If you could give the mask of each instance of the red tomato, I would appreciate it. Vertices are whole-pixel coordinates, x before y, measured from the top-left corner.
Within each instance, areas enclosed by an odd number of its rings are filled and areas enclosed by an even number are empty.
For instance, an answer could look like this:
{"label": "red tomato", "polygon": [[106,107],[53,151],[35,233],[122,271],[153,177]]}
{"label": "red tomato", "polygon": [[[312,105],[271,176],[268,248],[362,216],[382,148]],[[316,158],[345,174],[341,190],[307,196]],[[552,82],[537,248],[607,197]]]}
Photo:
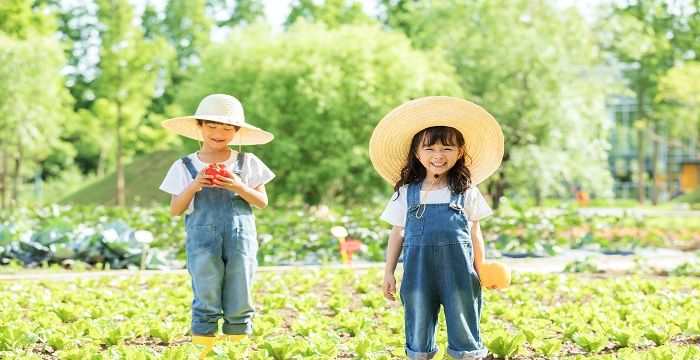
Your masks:
{"label": "red tomato", "polygon": [[[226,177],[231,177],[231,175],[227,168],[225,164],[217,163],[211,163],[207,168],[205,171],[205,174],[214,176],[219,175]],[[213,185],[214,183],[214,178],[210,179],[210,183]]]}

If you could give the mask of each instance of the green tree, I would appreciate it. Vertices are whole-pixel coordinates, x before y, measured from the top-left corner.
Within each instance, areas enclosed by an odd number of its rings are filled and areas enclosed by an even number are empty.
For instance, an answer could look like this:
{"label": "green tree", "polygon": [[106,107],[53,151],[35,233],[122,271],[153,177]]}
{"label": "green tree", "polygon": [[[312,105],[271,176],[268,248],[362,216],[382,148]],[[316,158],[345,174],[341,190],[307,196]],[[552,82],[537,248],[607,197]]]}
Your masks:
{"label": "green tree", "polygon": [[[42,164],[46,177],[62,177],[66,173],[72,173],[75,179],[79,173],[85,174],[96,172],[98,176],[104,175],[108,160],[100,146],[103,142],[98,136],[100,132],[94,121],[88,122],[85,114],[93,105],[96,96],[95,81],[100,48],[99,25],[97,17],[97,6],[93,0],[79,0],[67,2],[58,0],[34,0],[35,6],[41,6],[57,19],[56,35],[62,43],[66,62],[61,71],[65,77],[65,85],[73,98],[72,106],[73,110],[59,137],[68,145],[56,149],[65,149],[65,153],[57,151]],[[71,162],[61,161],[70,157]],[[77,165],[77,169],[70,169],[72,165]]]}
{"label": "green tree", "polygon": [[12,38],[0,33],[0,79],[0,114],[4,114],[0,118],[0,152],[2,175],[2,204],[6,209],[19,201],[19,192],[23,179],[41,171],[37,164],[50,156],[52,147],[61,146],[59,136],[69,102],[69,97],[63,87],[63,78],[59,73],[63,64],[62,49],[54,37],[25,34],[23,39]]}
{"label": "green tree", "polygon": [[60,44],[52,35],[56,29],[56,22],[54,16],[45,11],[46,4],[35,4],[27,0],[4,1],[0,7],[0,77],[0,111],[3,115],[0,119],[0,188],[2,207],[8,207],[19,202],[20,188],[24,179],[41,172],[41,168],[36,165],[50,157],[52,147],[66,147],[60,141],[58,136],[60,128],[67,117],[67,109],[70,99],[62,86],[63,79],[60,72],[63,61]]}
{"label": "green tree", "polygon": [[700,137],[700,82],[692,80],[695,79],[700,79],[700,62],[696,61],[691,61],[673,67],[663,76],[659,79],[659,91],[657,99],[665,104],[671,104],[664,109],[668,112],[664,115],[669,119],[669,135],[673,138],[683,140],[691,140],[691,142],[697,144]]}
{"label": "green tree", "polygon": [[165,37],[175,52],[175,56],[171,58],[165,69],[167,73],[163,77],[165,81],[159,86],[158,95],[151,104],[147,113],[147,118],[160,120],[165,110],[172,102],[179,87],[183,81],[187,79],[192,68],[198,64],[201,52],[209,43],[212,21],[206,17],[207,2],[203,0],[169,0],[164,10],[163,19],[151,6],[147,7],[142,16],[142,22],[147,39]]}
{"label": "green tree", "polygon": [[[700,30],[698,16],[698,1],[688,2],[670,2],[662,0],[647,0],[634,2],[612,3],[599,25],[603,45],[611,58],[611,62],[620,64],[628,87],[636,99],[637,158],[639,171],[637,175],[638,191],[638,198],[640,202],[646,201],[647,196],[645,188],[647,181],[645,157],[647,132],[664,134],[672,127],[667,119],[663,119],[660,115],[669,111],[659,111],[659,105],[666,106],[655,100],[665,101],[663,96],[659,96],[659,79],[663,76],[680,60],[694,60],[697,56],[697,31]],[[657,166],[659,154],[655,136],[651,138],[653,188],[652,199],[655,204],[658,200],[658,174]]]}
{"label": "green tree", "polygon": [[[138,125],[145,115],[154,95],[160,70],[166,67],[173,53],[163,38],[145,39],[142,28],[134,24],[134,16],[133,6],[126,0],[98,0],[98,16],[100,27],[101,46],[98,76],[96,82],[96,102],[92,107],[101,115],[100,119],[109,138],[114,138],[114,152],[116,165],[117,191],[118,205],[125,205],[124,161],[133,150],[125,146],[126,142],[138,135]],[[109,151],[109,141],[105,141],[102,151]]]}
{"label": "green tree", "polygon": [[[229,1],[225,0],[209,0],[209,6],[216,15],[217,13],[217,25],[222,27],[227,26],[233,27],[241,25],[250,25],[260,21],[264,21],[265,19],[264,4],[262,0],[235,0],[232,9]],[[222,16],[219,14],[231,14]]]}
{"label": "green tree", "polygon": [[280,202],[297,199],[310,204],[327,203],[359,203],[371,200],[379,191],[386,195],[390,189],[371,167],[367,147],[372,130],[381,117],[394,107],[413,98],[434,94],[461,95],[450,66],[438,56],[430,56],[412,49],[408,40],[400,34],[391,34],[375,26],[343,26],[330,30],[321,24],[311,25],[299,22],[284,33],[274,35],[270,29],[258,26],[235,30],[225,44],[214,45],[203,54],[201,70],[183,86],[176,103],[182,106],[170,115],[192,114],[201,98],[212,93],[226,93],[238,97],[244,105],[247,121],[272,132],[275,136],[273,143],[243,149],[255,153],[278,175],[270,186],[271,200]]}
{"label": "green tree", "polygon": [[96,13],[97,8],[93,0],[82,0],[67,2],[56,0],[34,0],[43,5],[57,18],[57,34],[64,45],[65,58],[67,63],[63,71],[66,75],[66,86],[75,100],[74,106],[76,110],[89,108],[95,99],[94,86],[93,82],[96,74],[96,66],[100,45],[98,25]]}
{"label": "green tree", "polygon": [[53,33],[55,30],[55,19],[43,12],[43,7],[34,8],[32,0],[4,0],[0,6],[0,23],[2,32],[16,38],[25,39],[32,37],[37,34],[46,35]]}
{"label": "green tree", "polygon": [[355,1],[337,0],[325,0],[321,3],[311,0],[295,0],[292,4],[291,10],[284,25],[289,26],[299,20],[303,19],[308,22],[321,22],[330,27],[336,27],[343,24],[366,24],[374,22],[364,11],[360,2]]}
{"label": "green tree", "polygon": [[[596,62],[596,49],[590,29],[575,11],[558,9],[551,2],[542,0],[510,0],[497,2],[429,1],[402,1],[387,0],[381,2],[386,12],[383,16],[384,23],[404,32],[417,47],[442,54],[455,68],[465,97],[487,108],[499,122],[505,134],[505,152],[501,168],[486,184],[496,209],[506,189],[532,189],[537,200],[546,195],[564,194],[567,182],[574,181],[603,193],[610,193],[600,185],[612,183],[605,164],[605,140],[600,140],[605,116],[601,86],[584,81]],[[603,144],[592,148],[582,162],[566,161],[572,158],[582,158],[576,144]],[[582,163],[588,171],[585,176],[573,175],[581,173]],[[579,131],[574,135],[570,130],[573,123]]]}

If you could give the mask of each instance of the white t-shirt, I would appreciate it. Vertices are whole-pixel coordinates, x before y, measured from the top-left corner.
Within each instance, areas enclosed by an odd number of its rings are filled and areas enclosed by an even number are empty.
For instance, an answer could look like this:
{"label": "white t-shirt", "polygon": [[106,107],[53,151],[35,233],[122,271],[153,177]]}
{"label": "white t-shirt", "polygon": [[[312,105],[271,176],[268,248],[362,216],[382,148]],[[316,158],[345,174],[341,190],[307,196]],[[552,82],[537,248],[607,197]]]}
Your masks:
{"label": "white t-shirt", "polygon": [[[478,221],[493,214],[493,211],[487,203],[477,187],[472,187],[464,192],[465,202],[463,209],[469,222]],[[399,188],[399,197],[396,199],[396,193],[393,194],[380,218],[395,226],[405,227],[407,208],[407,192],[408,184]],[[425,202],[426,204],[449,203],[451,199],[451,192],[448,186],[446,188],[428,191]],[[425,193],[424,191],[420,191],[419,198],[421,202]]]}
{"label": "white t-shirt", "polygon": [[[241,168],[242,172],[241,179],[243,183],[252,188],[265,184],[273,179],[275,175],[261,160],[251,153],[245,153],[244,162]],[[159,189],[173,195],[178,195],[188,187],[194,180],[190,173],[181,159],[177,159],[173,164],[169,170]],[[188,156],[197,172],[209,165],[198,158],[197,153],[193,153]],[[231,151],[231,156],[224,163],[231,172],[234,169],[237,159],[238,152]],[[187,212],[188,215],[194,210],[193,199],[190,203]]]}

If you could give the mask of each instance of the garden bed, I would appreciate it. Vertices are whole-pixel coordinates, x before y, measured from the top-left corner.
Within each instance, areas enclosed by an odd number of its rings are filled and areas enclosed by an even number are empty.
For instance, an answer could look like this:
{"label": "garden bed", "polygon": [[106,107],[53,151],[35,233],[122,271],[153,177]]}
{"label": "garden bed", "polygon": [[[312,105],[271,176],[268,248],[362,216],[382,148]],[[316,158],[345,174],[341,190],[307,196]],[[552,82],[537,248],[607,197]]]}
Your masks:
{"label": "garden bed", "polygon": [[[481,325],[485,343],[494,357],[509,355],[516,359],[536,359],[554,356],[582,358],[631,354],[629,358],[669,358],[668,354],[687,352],[699,356],[700,314],[697,299],[700,295],[700,279],[693,277],[646,277],[635,275],[606,276],[521,274],[515,276],[512,286],[504,291],[484,291],[484,308]],[[0,349],[6,359],[85,359],[97,354],[118,357],[184,359],[196,353],[187,333],[191,298],[188,275],[170,275],[110,277],[61,281],[26,281],[0,282],[0,290],[4,295],[0,301]],[[381,293],[382,269],[353,270],[320,268],[262,272],[258,273],[254,298],[258,306],[254,334],[250,340],[233,344],[221,342],[210,358],[288,359],[302,358],[319,359],[345,358],[374,359],[400,359],[403,351],[403,310],[399,302],[386,302]],[[436,342],[444,349],[446,341],[443,315]]]}

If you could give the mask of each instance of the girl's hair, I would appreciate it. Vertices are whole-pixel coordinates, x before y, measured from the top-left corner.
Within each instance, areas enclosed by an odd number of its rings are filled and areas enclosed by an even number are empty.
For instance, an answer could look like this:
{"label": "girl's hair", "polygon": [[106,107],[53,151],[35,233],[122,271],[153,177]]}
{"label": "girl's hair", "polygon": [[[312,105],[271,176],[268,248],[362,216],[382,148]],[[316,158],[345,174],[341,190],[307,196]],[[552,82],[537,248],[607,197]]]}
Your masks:
{"label": "girl's hair", "polygon": [[[226,124],[214,121],[201,119],[196,119],[197,123],[197,125],[201,127],[202,125],[207,124],[214,124],[225,125],[229,125],[231,124]],[[234,127],[235,131],[237,131],[241,128],[239,126],[231,125]]]}
{"label": "girl's hair", "polygon": [[419,132],[413,137],[405,165],[402,169],[400,179],[394,187],[398,199],[399,188],[404,185],[417,181],[423,180],[427,174],[426,170],[417,157],[417,152],[420,146],[431,146],[437,143],[447,146],[456,146],[462,155],[456,162],[452,168],[448,170],[447,175],[448,185],[452,193],[464,193],[471,185],[471,174],[465,162],[465,158],[471,159],[466,152],[466,147],[463,135],[455,128],[443,126],[436,126],[427,128]]}

